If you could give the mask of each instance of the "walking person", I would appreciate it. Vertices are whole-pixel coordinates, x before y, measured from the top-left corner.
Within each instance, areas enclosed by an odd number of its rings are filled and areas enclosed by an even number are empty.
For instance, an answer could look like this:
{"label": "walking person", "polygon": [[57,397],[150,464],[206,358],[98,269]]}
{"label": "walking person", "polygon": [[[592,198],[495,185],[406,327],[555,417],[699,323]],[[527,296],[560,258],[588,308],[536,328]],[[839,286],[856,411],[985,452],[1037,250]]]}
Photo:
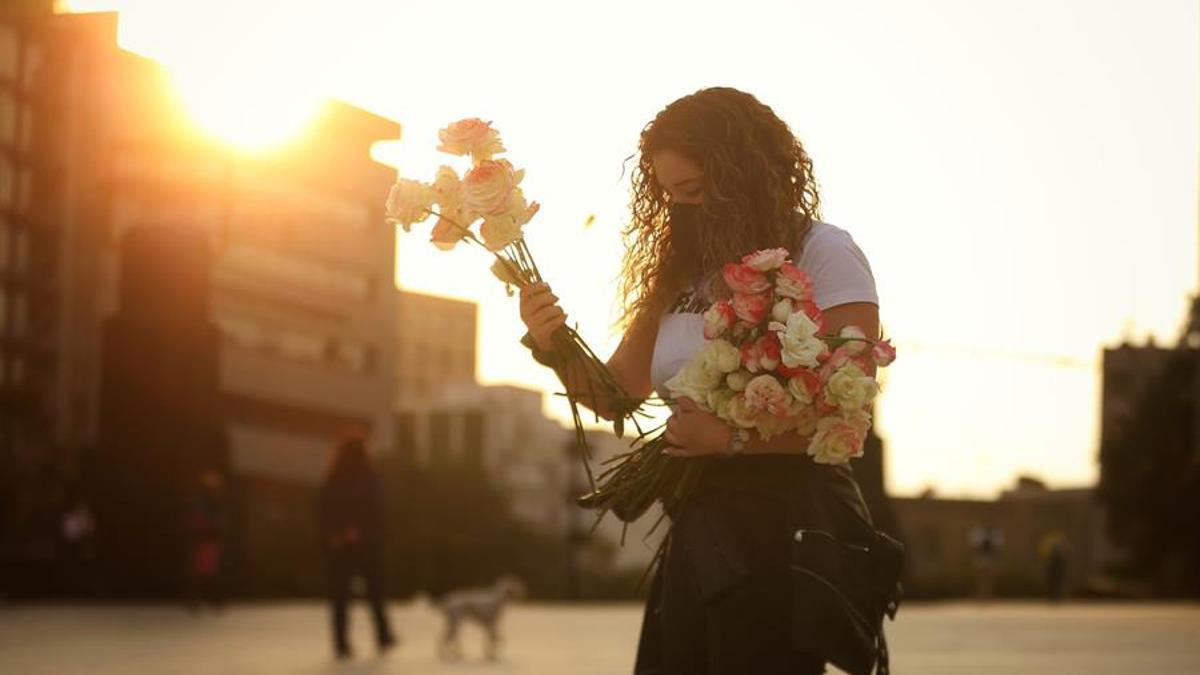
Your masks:
{"label": "walking person", "polygon": [[371,463],[364,437],[356,432],[342,440],[336,449],[322,488],[320,498],[320,529],[327,567],[335,654],[340,659],[351,658],[352,651],[348,635],[348,610],[353,579],[363,579],[375,630],[378,651],[384,652],[396,644],[386,613],[383,583],[382,500],[378,477]]}
{"label": "walking person", "polygon": [[193,612],[199,611],[205,603],[217,610],[221,607],[224,599],[221,583],[225,559],[225,542],[227,519],[223,477],[217,470],[208,469],[201,472],[185,513],[185,530],[189,553],[187,563],[187,604]]}
{"label": "walking person", "polygon": [[[624,390],[640,400],[656,392],[667,395],[664,385],[705,343],[703,310],[729,291],[721,286],[721,267],[753,251],[783,247],[812,280],[814,300],[824,315],[823,333],[836,334],[846,325],[858,326],[869,339],[879,335],[878,297],[868,260],[847,231],[819,220],[819,197],[810,159],[802,145],[773,110],[749,94],[726,87],[698,91],[669,104],[642,130],[621,281],[624,336],[607,365]],[[816,509],[825,514],[835,535],[851,540],[874,530],[849,466],[816,464],[804,453],[809,440],[795,431],[765,440],[755,432],[744,438],[722,419],[682,400],[667,425],[673,454],[706,465],[701,485],[670,513],[672,525],[663,561],[657,568],[647,604],[634,669],[637,675],[799,675],[824,672],[825,658],[798,648],[792,620],[804,598],[795,598],[789,575],[790,548],[796,525]],[[524,341],[542,364],[554,365],[551,334],[567,321],[550,287],[541,284],[521,289],[521,316],[529,332]],[[582,371],[558,369],[569,391],[589,391]],[[580,400],[611,420],[614,413],[584,394]]]}

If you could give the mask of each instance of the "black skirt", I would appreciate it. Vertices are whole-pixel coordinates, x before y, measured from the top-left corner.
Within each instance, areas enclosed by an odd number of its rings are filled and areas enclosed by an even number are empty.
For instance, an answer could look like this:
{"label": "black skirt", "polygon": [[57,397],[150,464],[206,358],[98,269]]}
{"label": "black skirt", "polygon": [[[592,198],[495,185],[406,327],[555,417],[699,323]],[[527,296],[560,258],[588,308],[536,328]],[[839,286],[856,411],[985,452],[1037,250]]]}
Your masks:
{"label": "black skirt", "polygon": [[806,456],[771,455],[697,460],[707,462],[701,484],[692,497],[673,514],[665,555],[654,575],[644,615],[634,675],[805,675],[825,672],[825,663],[819,656],[794,649],[791,617],[796,598],[790,583],[790,546],[795,528],[834,517],[843,522],[826,526],[836,530],[869,527],[869,517],[848,467],[815,466]]}

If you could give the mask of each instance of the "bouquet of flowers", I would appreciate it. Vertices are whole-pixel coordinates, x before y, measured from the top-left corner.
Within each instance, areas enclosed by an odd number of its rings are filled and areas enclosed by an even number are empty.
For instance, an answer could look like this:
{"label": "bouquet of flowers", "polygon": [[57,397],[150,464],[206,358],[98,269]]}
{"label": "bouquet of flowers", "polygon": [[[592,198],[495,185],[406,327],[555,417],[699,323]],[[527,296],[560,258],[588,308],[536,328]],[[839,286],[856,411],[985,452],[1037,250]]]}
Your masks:
{"label": "bouquet of flowers", "polygon": [[[472,166],[461,176],[452,166],[440,166],[432,183],[400,178],[392,187],[386,201],[387,222],[410,232],[413,226],[436,217],[431,233],[431,242],[441,250],[451,250],[461,241],[485,248],[495,259],[490,271],[510,289],[544,281],[525,240],[523,229],[539,210],[538,202],[528,202],[520,186],[525,171],[515,169],[509,161],[495,157],[506,151],[498,132],[487,122],[472,118],[458,121],[440,130],[438,150],[454,156],[468,156]],[[555,353],[562,368],[577,367],[587,374],[588,396],[624,413],[617,421],[618,433],[622,430],[623,419],[633,415],[639,407],[616,381],[606,367],[574,329],[566,325],[553,335]],[[577,442],[586,454],[586,440],[578,407],[579,393],[567,392],[575,424]]]}
{"label": "bouquet of flowers", "polygon": [[[890,342],[868,339],[860,328],[848,325],[836,335],[823,335],[823,316],[812,298],[812,283],[805,273],[791,262],[786,248],[754,252],[723,268],[722,276],[733,297],[715,302],[704,314],[705,345],[665,384],[673,399],[685,397],[746,433],[757,432],[764,440],[793,430],[810,439],[805,451],[817,463],[840,464],[860,455],[871,421],[870,408],[879,388],[869,372],[871,363],[881,368],[893,362],[896,353]],[[581,500],[582,505],[616,513],[623,521],[635,518],[659,497],[670,503],[685,498],[699,478],[703,463],[667,455],[665,434],[643,434],[630,452],[615,456],[600,477],[599,487]]]}

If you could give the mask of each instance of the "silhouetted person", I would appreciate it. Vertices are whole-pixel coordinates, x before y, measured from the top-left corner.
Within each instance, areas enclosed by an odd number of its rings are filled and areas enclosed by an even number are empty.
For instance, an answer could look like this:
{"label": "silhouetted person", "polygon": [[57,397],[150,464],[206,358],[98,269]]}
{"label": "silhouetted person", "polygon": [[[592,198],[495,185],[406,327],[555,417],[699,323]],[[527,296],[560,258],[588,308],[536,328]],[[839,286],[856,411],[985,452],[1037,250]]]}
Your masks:
{"label": "silhouetted person", "polygon": [[1054,537],[1045,544],[1045,566],[1048,600],[1053,603],[1061,602],[1065,598],[1066,590],[1066,578],[1067,566],[1065,546],[1061,538]]}
{"label": "silhouetted person", "polygon": [[320,501],[320,519],[322,542],[326,557],[330,588],[334,645],[337,656],[342,659],[352,656],[348,636],[348,606],[353,578],[358,575],[364,579],[375,628],[377,644],[381,652],[396,644],[385,612],[382,582],[382,504],[379,481],[371,465],[364,439],[357,434],[346,438],[338,445],[323,486]]}
{"label": "silhouetted person", "polygon": [[188,604],[194,610],[198,610],[204,602],[219,608],[223,600],[220,583],[225,551],[226,512],[224,494],[224,481],[220,473],[210,469],[200,475],[197,488],[186,507],[184,528],[188,544],[187,573]]}

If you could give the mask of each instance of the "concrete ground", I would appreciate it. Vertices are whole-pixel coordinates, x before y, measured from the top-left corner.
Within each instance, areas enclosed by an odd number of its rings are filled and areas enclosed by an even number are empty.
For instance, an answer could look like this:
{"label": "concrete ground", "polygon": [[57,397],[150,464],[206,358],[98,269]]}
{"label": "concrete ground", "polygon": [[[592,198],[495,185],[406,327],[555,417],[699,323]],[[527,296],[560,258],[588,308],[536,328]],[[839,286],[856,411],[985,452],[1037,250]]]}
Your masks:
{"label": "concrete ground", "polygon": [[[641,610],[633,605],[578,606],[529,604],[512,609],[505,622],[506,646],[498,662],[481,659],[482,633],[470,629],[465,636],[466,660],[443,664],[435,656],[435,639],[441,628],[437,614],[425,604],[394,605],[391,614],[403,642],[395,651],[380,658],[373,653],[366,611],[358,607],[352,616],[357,659],[341,665],[331,658],[324,607],[316,602],[232,606],[221,614],[192,615],[173,607],[0,606],[0,673],[28,675],[190,674],[420,674],[583,675],[630,672]],[[1046,674],[1067,675],[1200,673],[1200,605],[1142,605],[932,604],[906,606],[889,631],[897,674]]]}

